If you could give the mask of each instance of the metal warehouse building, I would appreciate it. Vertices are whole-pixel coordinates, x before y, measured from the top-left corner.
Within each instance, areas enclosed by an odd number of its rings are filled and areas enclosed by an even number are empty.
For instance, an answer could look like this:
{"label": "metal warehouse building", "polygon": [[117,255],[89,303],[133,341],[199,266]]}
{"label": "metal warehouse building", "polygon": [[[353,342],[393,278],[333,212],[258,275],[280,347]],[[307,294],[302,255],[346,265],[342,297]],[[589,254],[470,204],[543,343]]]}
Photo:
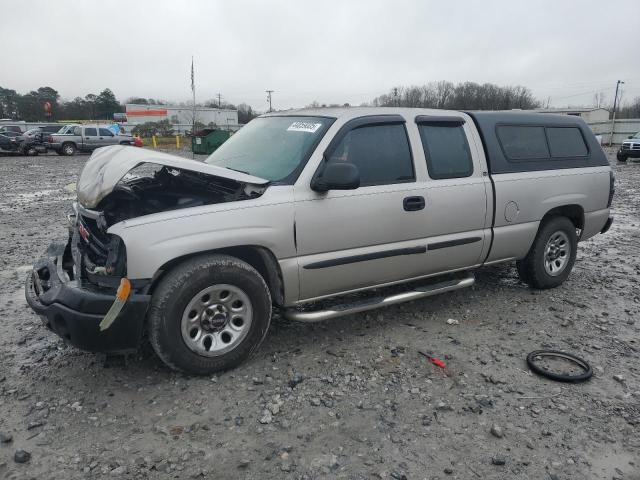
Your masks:
{"label": "metal warehouse building", "polygon": [[[126,104],[126,126],[133,126],[148,122],[156,122],[164,120],[168,120],[177,132],[181,133],[191,130],[193,119],[193,110],[188,107],[180,107],[160,105],[130,104]],[[196,107],[196,121],[208,125],[212,123],[223,129],[237,130],[239,127],[237,110]]]}
{"label": "metal warehouse building", "polygon": [[610,112],[606,109],[602,108],[569,108],[565,109],[561,108],[550,108],[548,109],[537,109],[536,112],[543,113],[553,113],[581,117],[586,123],[605,122],[609,119]]}

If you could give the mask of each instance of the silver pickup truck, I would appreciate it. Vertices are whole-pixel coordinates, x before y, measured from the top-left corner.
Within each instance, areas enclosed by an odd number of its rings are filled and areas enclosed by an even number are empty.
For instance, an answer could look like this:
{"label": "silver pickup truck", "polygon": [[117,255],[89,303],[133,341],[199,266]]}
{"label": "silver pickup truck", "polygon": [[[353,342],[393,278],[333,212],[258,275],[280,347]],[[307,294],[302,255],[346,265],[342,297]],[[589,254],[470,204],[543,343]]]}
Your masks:
{"label": "silver pickup truck", "polygon": [[50,150],[54,151],[60,155],[73,155],[77,152],[83,152],[88,153],[98,148],[113,145],[133,145],[134,141],[132,135],[116,134],[104,125],[86,125],[69,125],[60,132],[48,136],[45,142],[45,147]]}
{"label": "silver pickup truck", "polygon": [[138,347],[145,329],[157,354],[168,366],[199,375],[237,366],[257,349],[267,333],[274,307],[291,320],[315,322],[467,287],[474,283],[473,271],[485,265],[515,261],[522,280],[534,288],[547,289],[565,282],[576,259],[577,243],[608,230],[615,179],[604,153],[586,124],[578,117],[510,112],[468,112],[389,108],[352,108],[292,111],[265,115],[250,122],[203,163],[160,153],[115,146],[95,151],[80,175],[68,241],[52,245],[27,278],[26,298],[48,327],[71,344],[90,351],[125,352]]}

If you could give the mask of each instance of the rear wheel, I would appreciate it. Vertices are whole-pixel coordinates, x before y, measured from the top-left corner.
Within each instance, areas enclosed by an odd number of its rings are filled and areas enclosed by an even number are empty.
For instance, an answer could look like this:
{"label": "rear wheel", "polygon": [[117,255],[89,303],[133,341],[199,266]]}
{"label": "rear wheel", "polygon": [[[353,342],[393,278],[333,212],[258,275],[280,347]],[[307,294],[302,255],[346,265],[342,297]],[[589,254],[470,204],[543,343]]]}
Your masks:
{"label": "rear wheel", "polygon": [[76,148],[74,144],[72,143],[64,143],[62,147],[62,154],[68,156],[72,156],[76,153]]}
{"label": "rear wheel", "polygon": [[255,269],[241,260],[225,255],[210,255],[193,258],[179,265],[167,274],[153,294],[148,317],[148,325],[150,342],[156,353],[169,367],[194,374],[205,375],[237,366],[251,355],[264,339],[271,320],[271,297],[265,281]]}
{"label": "rear wheel", "polygon": [[517,268],[520,278],[532,287],[539,289],[545,289],[557,287],[564,282],[570,273],[574,265],[577,251],[577,243],[576,228],[567,217],[552,217],[541,226],[529,252],[523,260],[517,262]]}

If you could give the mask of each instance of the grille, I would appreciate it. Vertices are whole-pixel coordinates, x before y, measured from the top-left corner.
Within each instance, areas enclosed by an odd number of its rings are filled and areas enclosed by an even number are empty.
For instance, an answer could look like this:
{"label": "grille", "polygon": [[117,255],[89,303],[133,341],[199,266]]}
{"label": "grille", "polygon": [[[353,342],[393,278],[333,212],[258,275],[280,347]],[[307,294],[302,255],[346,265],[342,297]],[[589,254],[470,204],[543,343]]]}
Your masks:
{"label": "grille", "polygon": [[631,150],[636,151],[640,151],[640,143],[623,143],[622,149],[624,150],[631,151]]}
{"label": "grille", "polygon": [[79,215],[79,222],[78,227],[79,229],[81,224],[89,234],[87,240],[81,235],[80,243],[81,249],[89,258],[94,264],[100,265],[104,265],[106,261],[108,253],[108,248],[109,240],[107,235],[101,232],[97,225],[95,220],[84,216]]}

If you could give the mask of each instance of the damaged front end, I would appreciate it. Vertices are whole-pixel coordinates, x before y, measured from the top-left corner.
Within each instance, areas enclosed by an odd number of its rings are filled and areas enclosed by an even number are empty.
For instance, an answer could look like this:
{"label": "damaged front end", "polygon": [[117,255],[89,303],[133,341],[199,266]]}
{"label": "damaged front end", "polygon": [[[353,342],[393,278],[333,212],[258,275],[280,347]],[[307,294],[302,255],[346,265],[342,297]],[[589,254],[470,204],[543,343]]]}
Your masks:
{"label": "damaged front end", "polygon": [[[26,284],[26,298],[32,309],[42,317],[45,325],[71,344],[86,350],[113,353],[135,350],[141,338],[146,312],[150,299],[148,292],[151,279],[127,279],[127,247],[119,236],[109,233],[110,226],[130,219],[163,212],[252,199],[261,196],[269,182],[248,175],[173,156],[126,147],[115,146],[97,150],[88,161],[78,181],[78,199],[69,215],[69,237],[66,244],[52,244],[43,257],[36,262]],[[127,287],[127,297],[122,296],[122,285]]]}

